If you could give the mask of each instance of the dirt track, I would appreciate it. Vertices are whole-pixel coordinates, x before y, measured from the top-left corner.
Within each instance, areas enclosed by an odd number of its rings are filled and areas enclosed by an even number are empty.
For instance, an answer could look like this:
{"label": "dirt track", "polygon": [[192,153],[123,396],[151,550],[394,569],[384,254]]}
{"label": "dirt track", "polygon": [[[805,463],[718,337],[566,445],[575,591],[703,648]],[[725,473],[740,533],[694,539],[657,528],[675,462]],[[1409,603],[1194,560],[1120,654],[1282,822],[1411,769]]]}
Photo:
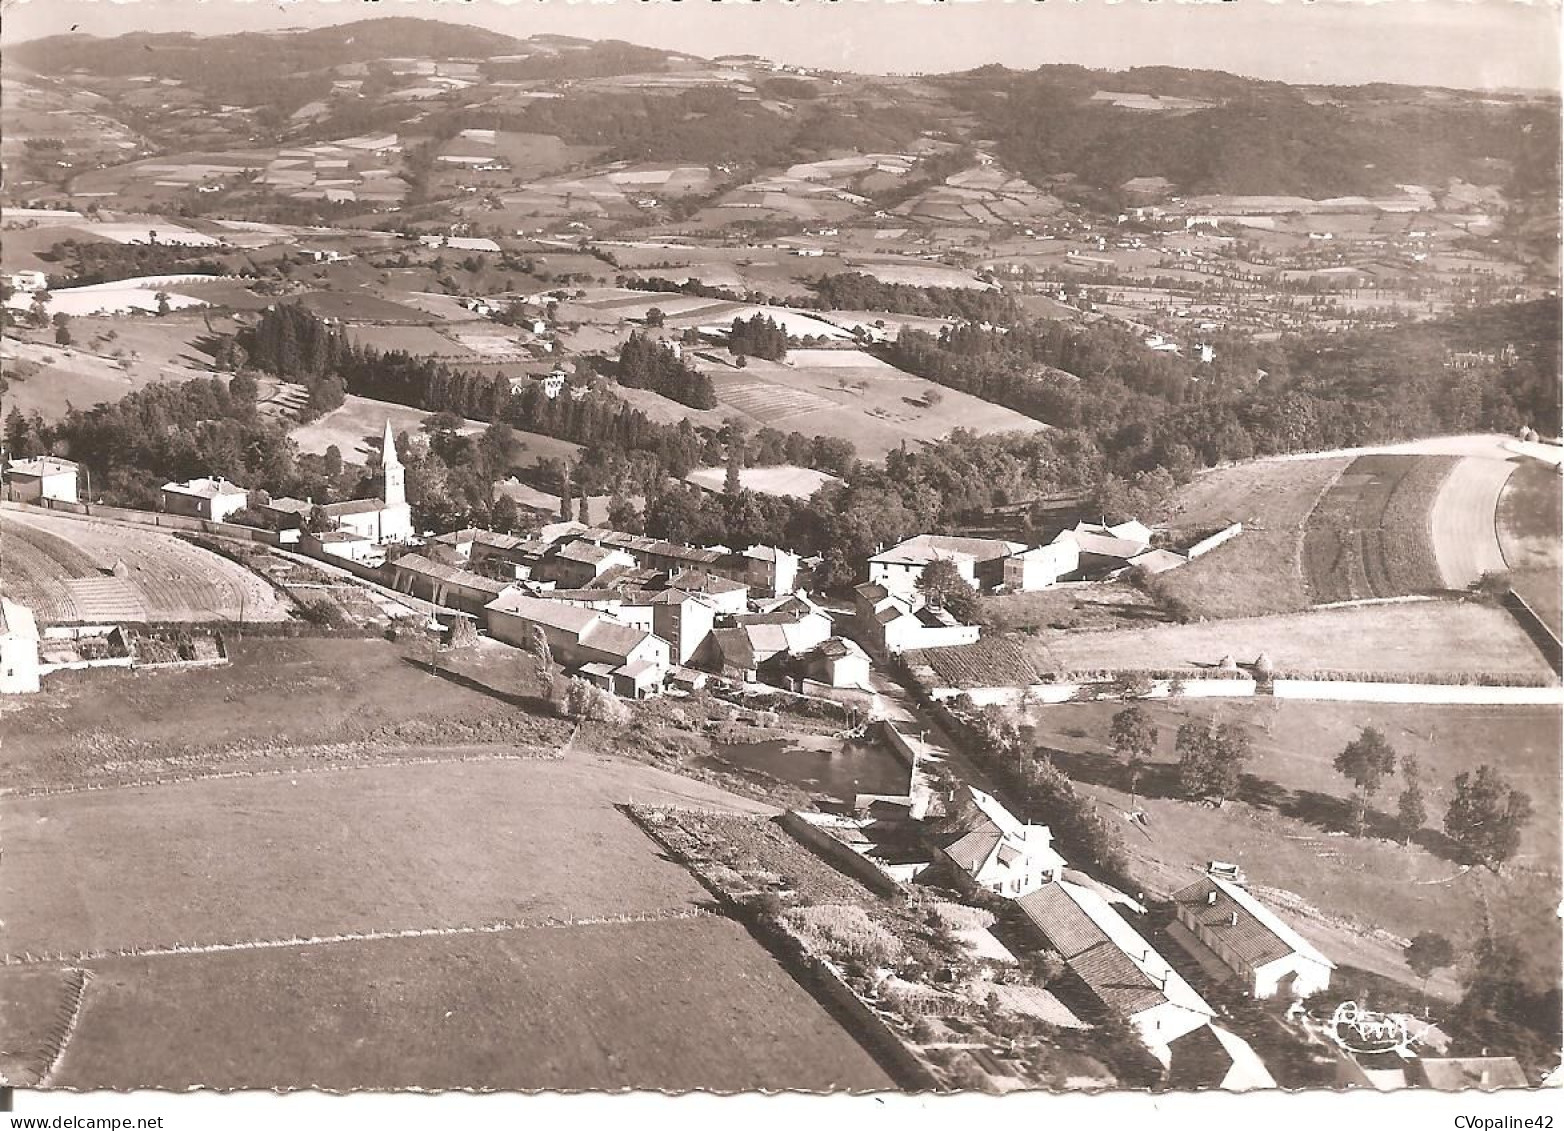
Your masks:
{"label": "dirt track", "polygon": [[1451,471],[1438,493],[1430,513],[1434,546],[1444,586],[1454,589],[1466,588],[1488,571],[1503,571],[1507,568],[1497,535],[1495,517],[1502,489],[1516,467],[1515,463],[1493,458],[1468,457],[1460,460]]}

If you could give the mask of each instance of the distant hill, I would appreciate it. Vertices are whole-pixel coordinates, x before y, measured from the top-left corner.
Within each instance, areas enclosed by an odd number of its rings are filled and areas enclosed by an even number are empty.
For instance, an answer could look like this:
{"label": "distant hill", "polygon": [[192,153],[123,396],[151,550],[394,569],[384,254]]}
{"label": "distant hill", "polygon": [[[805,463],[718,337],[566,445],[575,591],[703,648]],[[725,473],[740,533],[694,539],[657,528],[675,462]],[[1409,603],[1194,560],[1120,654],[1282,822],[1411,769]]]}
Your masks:
{"label": "distant hill", "polygon": [[152,74],[192,81],[207,78],[220,82],[227,67],[271,67],[283,72],[305,72],[329,69],[343,63],[365,62],[383,58],[419,56],[477,58],[521,51],[524,43],[511,36],[476,27],[405,17],[389,17],[302,31],[222,35],[199,37],[190,33],[134,33],[107,39],[79,34],[57,35],[19,44],[6,49],[11,60],[44,73],[81,70],[104,75]]}

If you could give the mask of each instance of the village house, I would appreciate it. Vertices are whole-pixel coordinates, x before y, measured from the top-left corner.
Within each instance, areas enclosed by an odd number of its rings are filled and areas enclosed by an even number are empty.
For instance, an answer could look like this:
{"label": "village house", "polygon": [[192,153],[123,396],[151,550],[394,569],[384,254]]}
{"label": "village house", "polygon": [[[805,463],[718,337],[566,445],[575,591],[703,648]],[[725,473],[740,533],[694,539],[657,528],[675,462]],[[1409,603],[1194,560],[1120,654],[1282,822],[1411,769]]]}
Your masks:
{"label": "village house", "polygon": [[755,679],[761,666],[774,659],[800,657],[833,636],[832,619],[824,610],[800,594],[759,603],[760,612],[742,614],[729,619],[733,623],[714,629],[711,635],[712,645],[704,657],[706,662],[723,674]]}
{"label": "village house", "polygon": [[882,584],[868,582],[855,587],[854,596],[856,619],[864,639],[877,651],[890,654],[916,649],[952,646],[976,643],[980,637],[980,626],[960,624],[947,610],[930,607],[919,593],[908,597],[889,592]]}
{"label": "village house", "polygon": [[165,513],[188,516],[218,522],[226,521],[229,516],[247,506],[248,494],[245,489],[222,478],[203,477],[181,483],[170,482],[163,485],[160,496],[161,508]]}
{"label": "village house", "polygon": [[915,595],[924,570],[936,560],[951,561],[963,579],[980,591],[997,587],[1005,581],[1005,560],[1027,548],[1022,544],[994,539],[954,537],[923,534],[908,539],[869,558],[869,580],[900,596],[909,597]]}
{"label": "village house", "polygon": [[1015,900],[1061,878],[1066,862],[1052,847],[1051,831],[1045,826],[1021,822],[993,797],[970,786],[963,786],[951,801],[940,852],[964,888],[989,891]]}
{"label": "village house", "polygon": [[48,286],[47,276],[43,272],[34,270],[25,270],[11,274],[8,280],[13,291],[21,293],[34,293],[47,290]]}
{"label": "village house", "polygon": [[1328,988],[1335,965],[1238,883],[1210,873],[1171,895],[1176,917],[1169,933],[1197,959],[1212,955],[1238,978],[1246,994],[1261,1000],[1281,995],[1300,1000]]}
{"label": "village house", "polygon": [[[493,637],[519,647],[527,647],[533,627],[541,628],[555,660],[568,668],[578,668],[595,683],[623,697],[642,698],[658,693],[672,663],[668,643],[633,625],[621,623],[598,611],[530,595],[511,588],[484,607],[486,626]],[[598,665],[589,672],[584,670],[590,665]]]}
{"label": "village house", "polygon": [[39,502],[45,500],[55,500],[74,503],[78,501],[78,464],[52,455],[12,461],[5,470],[8,497],[20,502]]}
{"label": "village house", "polygon": [[803,657],[806,677],[834,688],[870,688],[870,658],[854,641],[844,637],[834,636],[823,641]]}
{"label": "village house", "polygon": [[306,531],[300,533],[299,546],[303,552],[316,556],[335,557],[358,563],[373,564],[383,559],[383,552],[371,537],[345,530]]}
{"label": "village house", "polygon": [[0,597],[0,694],[20,694],[35,693],[40,690],[39,632],[32,612],[24,606]]}
{"label": "village house", "polygon": [[677,588],[646,590],[603,586],[594,588],[543,590],[540,594],[548,599],[604,612],[614,619],[652,633],[669,644],[671,662],[681,665],[688,663],[710,638],[718,611],[704,598]]}
{"label": "village house", "polygon": [[1052,543],[1025,550],[1006,559],[1003,566],[1003,583],[1006,589],[1016,592],[1030,592],[1045,589],[1076,573],[1080,564],[1079,545],[1072,540],[1056,540]]}
{"label": "village house", "polygon": [[1134,1027],[1155,1057],[1167,1067],[1172,1059],[1171,1044],[1208,1023],[1215,1012],[1098,892],[1065,879],[1043,886],[1016,901],[1017,908],[1050,948],[1059,953],[1072,973],[1102,1005]]}
{"label": "village house", "polygon": [[582,588],[588,586],[612,569],[635,567],[636,560],[623,551],[577,539],[556,547],[547,555],[537,573],[542,579],[553,582],[561,588]]}
{"label": "village house", "polygon": [[624,533],[605,528],[585,527],[574,531],[574,537],[598,545],[620,550],[632,556],[638,565],[667,571],[676,583],[683,571],[692,570],[718,575],[748,585],[751,591],[764,596],[778,597],[791,593],[796,586],[800,560],[796,554],[772,547],[752,546],[740,553],[717,548],[703,549],[643,536]]}

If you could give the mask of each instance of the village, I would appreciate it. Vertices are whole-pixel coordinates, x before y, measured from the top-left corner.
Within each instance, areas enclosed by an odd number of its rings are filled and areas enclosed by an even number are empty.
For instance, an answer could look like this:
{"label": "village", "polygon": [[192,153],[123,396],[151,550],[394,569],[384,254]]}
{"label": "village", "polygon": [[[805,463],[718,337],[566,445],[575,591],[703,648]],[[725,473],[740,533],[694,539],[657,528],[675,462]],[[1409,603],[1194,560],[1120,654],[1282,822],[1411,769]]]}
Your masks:
{"label": "village", "polygon": [[1559,1085],[1560,746],[1564,687],[1555,92],[1286,83],[1162,66],[871,74],[396,16],[256,35],[51,36],[7,50],[0,268],[0,818],[0,1088],[826,1092],[1499,1092]]}
{"label": "village", "polygon": [[[969,745],[972,721],[906,659],[961,655],[982,640],[982,627],[954,615],[978,594],[1025,594],[1105,583],[1134,569],[1155,577],[1243,535],[1237,523],[1175,551],[1162,533],[1138,522],[1074,524],[1043,545],[924,533],[871,555],[848,603],[806,591],[814,562],[774,546],[690,546],[545,514],[525,536],[468,527],[437,535],[415,534],[394,434],[385,422],[371,498],[321,505],[293,498],[256,499],[243,486],[212,476],[165,484],[155,513],[97,506],[80,500],[78,466],[57,456],[12,461],[5,470],[7,507],[45,511],[66,538],[74,521],[204,535],[314,562],[343,588],[358,587],[425,641],[431,671],[472,651],[533,656],[558,696],[554,708],[575,718],[624,726],[636,704],[660,697],[727,702],[761,739],[732,749],[763,749],[775,734],[830,762],[832,746],[877,745],[899,761],[901,786],[827,797],[784,813],[779,827],[816,857],[812,867],[843,875],[870,909],[880,901],[932,905],[960,942],[906,971],[895,924],[871,909],[864,938],[812,923],[807,897],[780,915],[731,869],[713,874],[698,862],[733,850],[725,836],[753,837],[750,817],[735,830],[702,817],[689,829],[679,808],[634,809],[631,814],[739,915],[798,938],[811,966],[828,971],[897,1052],[891,1077],[908,1086],[1028,1087],[1050,1059],[1026,1053],[1041,1032],[1127,1024],[1135,1039],[1097,1054],[1097,1068],[1069,1086],[1100,1087],[1113,1082],[1237,1090],[1308,1085],[1451,1088],[1531,1085],[1514,1056],[1447,1056],[1449,1038],[1423,1016],[1362,1006],[1331,989],[1336,963],[1250,890],[1242,866],[1211,859],[1200,876],[1154,898],[1114,886],[1089,855],[1084,872],[1069,862],[1072,845],[1045,825],[1019,819],[990,790],[1005,784]],[[226,663],[226,640],[246,634],[244,620],[192,627],[178,656],[130,646],[131,626],[39,627],[33,611],[7,597],[1,649],[6,694],[37,692],[64,672],[127,665],[146,671]],[[1115,678],[1086,697],[1168,695],[1169,684]],[[793,719],[819,715],[841,719],[834,739]],[[1173,694],[1200,690],[1194,676]]]}

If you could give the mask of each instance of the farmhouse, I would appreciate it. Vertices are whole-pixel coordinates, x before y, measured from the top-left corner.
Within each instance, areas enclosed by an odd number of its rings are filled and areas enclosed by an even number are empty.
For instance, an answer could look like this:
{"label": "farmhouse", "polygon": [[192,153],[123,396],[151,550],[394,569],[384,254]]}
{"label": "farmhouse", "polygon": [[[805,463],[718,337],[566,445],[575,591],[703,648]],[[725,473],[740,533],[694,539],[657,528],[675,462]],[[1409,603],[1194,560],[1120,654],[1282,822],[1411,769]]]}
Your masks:
{"label": "farmhouse", "polygon": [[235,512],[246,507],[249,495],[245,489],[222,478],[203,477],[182,483],[170,482],[161,488],[161,509],[166,513],[189,516],[219,522],[224,521]]}
{"label": "farmhouse", "polygon": [[1005,560],[1026,549],[1025,545],[996,539],[968,538],[924,534],[918,535],[869,558],[869,580],[882,586],[890,592],[906,597],[915,594],[924,569],[935,560],[951,560],[965,580],[979,590],[993,588],[1005,581]]}
{"label": "farmhouse", "polygon": [[986,890],[1014,899],[1061,879],[1066,861],[1051,846],[1051,831],[1045,826],[1020,822],[993,797],[970,786],[963,786],[951,801],[948,836],[939,849],[965,888]]}
{"label": "farmhouse", "polygon": [[1241,979],[1246,992],[1259,1000],[1284,994],[1299,1000],[1328,988],[1334,964],[1237,883],[1210,873],[1171,896],[1177,918],[1173,936],[1195,955],[1206,949]]}
{"label": "farmhouse", "polygon": [[656,693],[671,665],[668,643],[637,627],[617,621],[601,612],[526,594],[511,588],[484,607],[488,630],[496,638],[517,646],[525,646],[534,627],[542,629],[554,658],[568,667],[603,666],[587,674],[616,694],[638,698]]}
{"label": "farmhouse", "polygon": [[13,291],[24,293],[34,293],[46,290],[48,286],[47,276],[43,272],[34,270],[15,272],[9,278],[9,283]]}
{"label": "farmhouse", "polygon": [[438,562],[418,553],[401,555],[386,567],[391,575],[391,584],[396,590],[442,606],[476,614],[508,588],[511,583],[485,577],[477,573]]}
{"label": "farmhouse", "polygon": [[5,481],[9,488],[7,496],[17,501],[28,502],[47,500],[78,502],[78,465],[71,461],[55,457],[46,456],[10,462],[5,473]]}
{"label": "farmhouse", "polygon": [[1099,893],[1066,880],[1044,885],[1016,902],[1017,907],[1046,943],[1063,957],[1070,970],[1104,1007],[1123,1018],[1136,1029],[1150,1050],[1166,1066],[1171,1062],[1171,1043],[1209,1023],[1215,1012]]}
{"label": "farmhouse", "polygon": [[16,694],[35,693],[40,690],[39,634],[34,616],[28,608],[0,597],[0,694]]}

